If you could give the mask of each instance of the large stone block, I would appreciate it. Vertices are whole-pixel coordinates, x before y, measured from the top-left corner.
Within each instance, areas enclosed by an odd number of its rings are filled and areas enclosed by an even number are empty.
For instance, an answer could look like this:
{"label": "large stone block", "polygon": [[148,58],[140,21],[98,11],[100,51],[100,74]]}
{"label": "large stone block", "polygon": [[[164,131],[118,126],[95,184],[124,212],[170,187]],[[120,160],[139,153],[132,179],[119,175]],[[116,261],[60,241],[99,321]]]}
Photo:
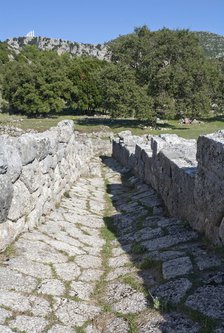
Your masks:
{"label": "large stone block", "polygon": [[20,178],[20,180],[24,183],[26,187],[29,191],[31,193],[35,192],[42,184],[42,174],[40,169],[39,162],[35,159],[33,162],[23,167],[22,172]]}
{"label": "large stone block", "polygon": [[5,174],[7,171],[8,167],[7,160],[5,154],[5,150],[4,146],[0,146],[0,174]]}
{"label": "large stone block", "polygon": [[70,139],[74,131],[74,124],[72,120],[66,120],[59,122],[57,127],[58,133],[58,138],[59,142],[63,143],[67,143]]}
{"label": "large stone block", "polygon": [[0,174],[0,223],[2,223],[5,221],[11,206],[13,195],[13,187],[11,182],[7,174]]}
{"label": "large stone block", "polygon": [[22,164],[23,165],[27,165],[27,164],[32,162],[36,157],[37,151],[37,143],[35,139],[35,136],[31,134],[24,134],[19,137],[16,142],[16,146],[19,152],[21,158]]}
{"label": "large stone block", "polygon": [[14,185],[13,190],[14,188],[13,197],[11,201],[11,205],[8,214],[8,219],[13,221],[17,221],[20,218],[28,215],[30,211],[34,208],[35,204],[32,200],[30,193],[27,188],[22,181],[18,180]]}
{"label": "large stone block", "polygon": [[5,145],[4,147],[5,153],[5,157],[7,161],[8,169],[7,168],[7,173],[9,177],[13,183],[18,179],[21,173],[22,169],[22,163],[21,158],[18,151],[14,146],[10,145]]}
{"label": "large stone block", "polygon": [[18,235],[24,231],[25,231],[25,219],[24,217],[20,219],[15,223],[12,222],[7,220],[5,223],[1,223],[0,226],[0,252],[4,251],[9,244],[13,242]]}
{"label": "large stone block", "polygon": [[35,135],[36,147],[36,159],[40,161],[44,159],[50,152],[50,147],[51,143],[49,138],[43,133],[39,134],[37,134]]}

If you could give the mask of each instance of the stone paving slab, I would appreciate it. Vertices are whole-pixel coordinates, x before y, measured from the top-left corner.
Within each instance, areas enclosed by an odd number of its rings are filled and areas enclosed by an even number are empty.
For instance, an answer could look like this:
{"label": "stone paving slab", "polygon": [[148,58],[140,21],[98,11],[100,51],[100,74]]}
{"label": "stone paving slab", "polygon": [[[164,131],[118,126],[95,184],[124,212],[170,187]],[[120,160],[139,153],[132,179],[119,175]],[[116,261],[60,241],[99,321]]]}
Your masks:
{"label": "stone paving slab", "polygon": [[224,332],[224,274],[223,257],[217,252],[206,248],[206,244],[200,239],[200,235],[180,220],[165,215],[163,204],[152,188],[129,174],[127,169],[122,167],[111,158],[96,158],[89,167],[93,171],[92,176],[78,179],[67,195],[63,198],[59,208],[49,214],[44,224],[31,232],[26,232],[13,244],[11,254],[5,255],[0,263],[0,333],[24,332],[29,333],[126,333],[130,332],[135,333],[220,333]]}
{"label": "stone paving slab", "polygon": [[147,313],[149,314],[144,314],[144,316],[141,320],[139,324],[139,328],[138,332],[141,333],[164,333],[162,332],[171,333],[195,333],[199,332],[200,326],[200,325],[194,323],[193,321],[186,317],[178,313],[172,313],[164,315],[162,315],[158,313],[152,312]]}
{"label": "stone paving slab", "polygon": [[164,279],[168,280],[172,278],[175,278],[179,276],[185,275],[192,272],[193,268],[191,261],[189,257],[179,257],[181,258],[171,259],[173,260],[168,260],[165,262],[164,262],[162,266],[163,274]]}

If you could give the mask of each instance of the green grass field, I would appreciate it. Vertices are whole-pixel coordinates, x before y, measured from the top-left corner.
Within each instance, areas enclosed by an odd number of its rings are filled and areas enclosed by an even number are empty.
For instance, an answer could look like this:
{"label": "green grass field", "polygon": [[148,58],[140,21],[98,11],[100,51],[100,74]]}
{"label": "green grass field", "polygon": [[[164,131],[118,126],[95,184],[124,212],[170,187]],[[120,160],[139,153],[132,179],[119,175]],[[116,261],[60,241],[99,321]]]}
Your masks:
{"label": "green grass field", "polygon": [[29,118],[22,116],[4,114],[0,114],[0,125],[8,125],[17,127],[25,130],[28,129],[33,129],[42,132],[53,126],[56,126],[59,121],[66,119],[70,119],[74,121],[75,125],[75,129],[81,132],[113,131],[115,133],[125,130],[131,130],[133,134],[137,135],[148,134],[156,135],[164,133],[174,133],[185,138],[192,138],[196,139],[199,135],[211,133],[224,129],[224,116],[215,117],[202,121],[205,123],[192,125],[185,125],[179,124],[179,122],[175,120],[166,121],[163,125],[159,125],[160,129],[155,129],[145,128],[144,123],[137,120],[129,119],[112,119],[100,117],[90,117],[82,116],[64,115],[41,118]]}

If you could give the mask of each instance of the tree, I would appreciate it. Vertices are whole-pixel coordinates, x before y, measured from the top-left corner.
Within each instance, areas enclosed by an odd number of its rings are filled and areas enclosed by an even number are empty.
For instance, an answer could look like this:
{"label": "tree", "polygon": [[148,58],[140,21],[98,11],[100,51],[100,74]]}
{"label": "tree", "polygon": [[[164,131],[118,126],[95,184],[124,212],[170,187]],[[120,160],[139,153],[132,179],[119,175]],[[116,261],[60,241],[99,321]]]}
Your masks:
{"label": "tree", "polygon": [[110,113],[112,117],[128,117],[145,118],[150,119],[153,113],[152,110],[152,100],[147,94],[146,90],[140,87],[136,84],[135,79],[134,72],[129,70],[126,66],[110,64],[100,73],[100,77],[102,97],[102,106]]}
{"label": "tree", "polygon": [[72,59],[69,64],[67,69],[66,69],[68,77],[71,81],[77,92],[77,100],[75,104],[71,104],[71,108],[82,110],[95,110],[101,106],[101,97],[99,83],[97,79],[98,73],[106,66],[106,62],[97,59],[84,56],[85,57],[76,58]]}
{"label": "tree", "polygon": [[[30,115],[45,114],[51,112],[59,112],[65,108],[74,99],[75,91],[71,82],[66,75],[64,68],[64,59],[59,57],[55,52],[44,52],[38,51],[33,47],[29,47],[19,56],[17,61],[14,61],[8,64],[4,71],[3,90],[3,97],[9,101],[9,107],[13,110],[21,112]],[[27,54],[29,54],[32,60],[27,58]]]}
{"label": "tree", "polygon": [[14,52],[10,51],[9,50],[7,43],[3,42],[0,42],[0,67],[3,63],[4,64],[8,63],[10,58],[9,57],[11,53],[12,53]]}
{"label": "tree", "polygon": [[154,100],[154,109],[157,114],[166,118],[178,117],[188,115],[193,117],[206,115],[217,95],[220,80],[219,69],[215,62],[205,57],[195,34],[187,30],[176,30],[174,31],[164,28],[156,32],[152,32],[145,26],[135,29],[134,33],[120,37],[110,43],[110,49],[112,52],[112,61],[116,64],[126,65],[129,69],[134,71],[135,79],[136,83],[141,87],[147,87],[149,96]]}

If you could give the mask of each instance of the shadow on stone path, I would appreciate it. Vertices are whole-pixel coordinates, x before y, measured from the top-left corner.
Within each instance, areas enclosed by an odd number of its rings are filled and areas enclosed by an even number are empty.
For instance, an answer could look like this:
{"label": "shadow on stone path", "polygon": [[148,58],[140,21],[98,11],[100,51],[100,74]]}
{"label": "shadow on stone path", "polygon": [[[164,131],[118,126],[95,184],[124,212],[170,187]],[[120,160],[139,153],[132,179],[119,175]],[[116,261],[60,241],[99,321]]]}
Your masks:
{"label": "shadow on stone path", "polygon": [[224,333],[224,273],[222,256],[207,248],[196,233],[181,221],[166,216],[161,201],[151,187],[141,183],[111,158],[103,157],[102,161],[96,157],[90,164],[91,176],[77,180],[70,192],[65,194],[60,206],[47,217],[46,222],[31,232],[24,233],[6,252],[0,265],[0,333],[22,332],[29,333],[111,333],[145,333],[149,332],[158,333],[212,332],[217,333]]}
{"label": "shadow on stone path", "polygon": [[168,217],[163,207],[163,203],[153,189],[128,173],[128,171],[110,158],[103,158],[103,162],[111,171],[106,172],[107,184],[107,192],[111,197],[114,209],[113,221],[106,219],[106,226],[116,235],[113,243],[112,256],[109,261],[110,267],[109,279],[112,284],[108,288],[109,295],[108,300],[112,305],[113,310],[125,314],[130,312],[135,314],[136,331],[141,333],[152,332],[212,332],[219,333],[224,332],[224,264],[223,255],[211,250],[199,234],[191,229],[186,223],[177,219]]}

